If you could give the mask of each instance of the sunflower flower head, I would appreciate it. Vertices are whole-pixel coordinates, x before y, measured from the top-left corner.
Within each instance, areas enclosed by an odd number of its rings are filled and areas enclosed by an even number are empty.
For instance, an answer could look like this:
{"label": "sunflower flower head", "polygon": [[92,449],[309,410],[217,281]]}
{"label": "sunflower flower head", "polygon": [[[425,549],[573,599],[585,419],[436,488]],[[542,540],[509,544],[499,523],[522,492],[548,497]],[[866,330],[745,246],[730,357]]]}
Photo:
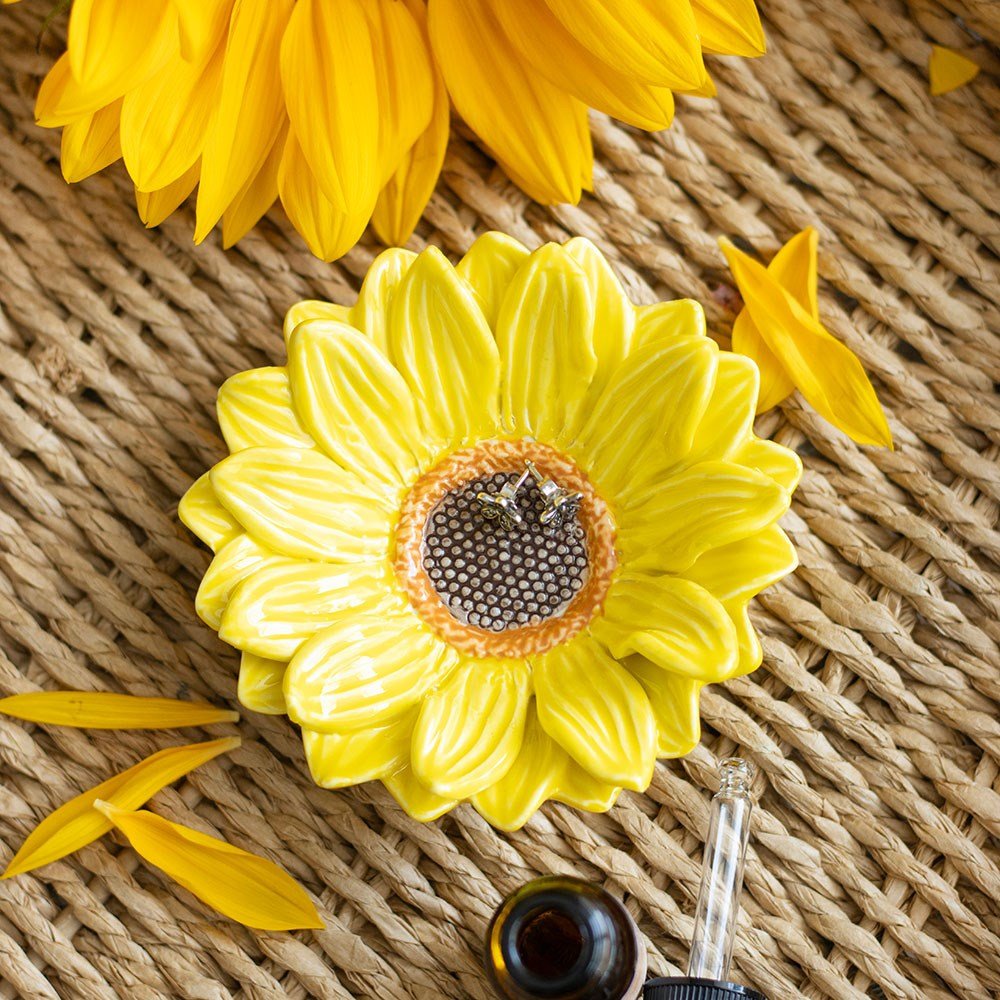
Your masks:
{"label": "sunflower flower head", "polygon": [[402,243],[410,236],[436,184],[447,146],[452,103],[516,183],[542,202],[576,202],[592,182],[592,153],[586,110],[590,106],[642,129],[665,129],[674,117],[674,92],[712,93],[703,53],[759,55],[765,46],[753,0],[672,0],[667,6],[639,0],[206,0],[73,0],[67,49],[43,81],[35,108],[39,125],[63,128],[62,163],[67,181],[79,181],[122,158],[136,189],[139,213],[146,225],[158,225],[198,187],[195,238],[200,242],[220,222],[226,247],[245,235],[277,199],[313,253],[330,261],[353,247],[370,221],[385,243]]}
{"label": "sunflower flower head", "polygon": [[[795,453],[752,435],[759,374],[750,359],[718,351],[697,304],[686,300],[634,308],[602,255],[584,239],[529,251],[505,236],[487,233],[454,268],[438,251],[387,251],[373,263],[353,308],[304,301],[286,319],[287,365],[235,374],[218,393],[219,420],[231,454],[193,485],[180,504],[180,517],[216,553],[196,596],[199,615],[242,653],[239,695],[249,709],[287,715],[302,728],[306,757],[316,782],[333,788],[379,778],[412,816],[428,820],[466,799],[499,828],[517,828],[549,797],[592,811],[609,808],[622,788],[645,789],[657,756],[685,755],[699,739],[698,697],[701,686],[754,670],[763,654],[746,614],[749,599],[795,567],[794,550],[778,525],[801,471]],[[506,527],[488,514],[501,500],[514,506]]]}

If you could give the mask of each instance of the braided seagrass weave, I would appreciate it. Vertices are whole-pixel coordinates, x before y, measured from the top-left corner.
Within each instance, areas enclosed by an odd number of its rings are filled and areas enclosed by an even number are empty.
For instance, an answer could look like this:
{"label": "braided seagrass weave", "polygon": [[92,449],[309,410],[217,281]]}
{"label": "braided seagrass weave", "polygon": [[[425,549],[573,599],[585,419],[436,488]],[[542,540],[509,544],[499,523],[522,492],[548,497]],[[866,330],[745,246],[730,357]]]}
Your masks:
{"label": "braided seagrass weave", "polygon": [[[1000,417],[992,387],[1000,372],[1000,165],[999,7],[985,0],[770,0],[763,4],[770,51],[764,60],[713,60],[719,100],[682,99],[671,131],[645,136],[595,116],[596,191],[578,207],[543,208],[527,201],[470,142],[456,139],[415,245],[433,241],[455,258],[485,229],[503,229],[529,246],[585,234],[614,261],[636,302],[688,295],[704,303],[712,330],[725,340],[738,304],[715,238],[724,233],[766,258],[805,225],[819,229],[822,320],[863,359],[888,414],[898,450],[858,449],[795,398],[759,420],[757,431],[799,451],[806,471],[785,525],[800,552],[800,570],[758,600],[753,615],[765,647],[762,669],[703,694],[703,743],[686,759],[659,763],[647,795],[625,794],[611,813],[595,817],[550,803],[519,833],[499,835],[465,805],[432,825],[412,822],[378,784],[334,793],[313,786],[288,720],[243,714],[243,747],[155,797],[155,811],[276,860],[316,896],[325,931],[260,934],[221,920],[110,837],[40,871],[0,883],[0,998],[488,998],[477,949],[491,910],[512,887],[541,872],[568,872],[608,886],[637,917],[655,975],[676,974],[686,952],[716,759],[738,752],[758,765],[758,795],[733,976],[774,998],[984,998],[1000,995],[1000,534],[998,530]],[[194,614],[193,595],[209,556],[176,521],[176,502],[196,475],[224,454],[214,415],[215,389],[230,373],[283,360],[281,314],[303,297],[350,302],[377,246],[366,242],[336,266],[315,261],[276,211],[232,251],[190,244],[191,207],[156,231],[141,230],[118,168],[70,190],[58,175],[58,135],[33,127],[31,103],[56,48],[51,38],[35,53],[44,3],[3,10],[0,71],[0,694],[62,687],[235,701],[237,659]],[[0,718],[0,858],[5,864],[34,824],[62,801],[185,734],[104,733],[31,726]],[[930,100],[925,67],[932,42],[972,53],[985,70],[968,88]]]}

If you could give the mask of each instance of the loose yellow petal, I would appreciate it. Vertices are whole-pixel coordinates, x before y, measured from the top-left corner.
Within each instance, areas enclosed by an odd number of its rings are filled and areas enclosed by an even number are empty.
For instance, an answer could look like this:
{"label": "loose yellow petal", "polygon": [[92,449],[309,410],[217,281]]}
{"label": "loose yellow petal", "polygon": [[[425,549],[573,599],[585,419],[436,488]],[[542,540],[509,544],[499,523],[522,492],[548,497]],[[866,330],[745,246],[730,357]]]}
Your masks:
{"label": "loose yellow petal", "polygon": [[316,444],[303,428],[293,408],[287,370],[278,366],[245,371],[232,376],[223,383],[217,396],[217,412],[221,431],[231,454],[258,446],[308,448]]}
{"label": "loose yellow petal", "polygon": [[478,237],[456,266],[456,271],[476,293],[483,314],[492,330],[496,328],[500,308],[508,287],[516,272],[529,256],[529,252],[521,243],[506,235],[493,230]]}
{"label": "loose yellow petal", "polygon": [[457,802],[437,796],[418,781],[410,767],[406,767],[382,778],[383,784],[409,816],[420,822],[430,822],[454,808]]}
{"label": "loose yellow petal", "polygon": [[197,185],[200,172],[200,161],[198,161],[181,178],[164,188],[154,192],[142,192],[136,189],[136,199],[138,214],[147,228],[157,227],[186,200]]}
{"label": "loose yellow petal", "polygon": [[43,820],[31,833],[0,877],[6,878],[23,873],[53,862],[91,843],[113,827],[106,817],[93,808],[95,800],[104,800],[125,809],[135,809],[142,805],[157,792],[220,754],[236,748],[242,743],[238,736],[165,749],[147,758],[123,772],[71,799]]}
{"label": "loose yellow petal", "polygon": [[228,249],[244,237],[273,205],[279,196],[279,171],[287,136],[287,126],[283,126],[276,136],[264,164],[246,183],[226,209],[222,217],[223,247]]}
{"label": "loose yellow petal", "polygon": [[68,183],[79,182],[118,160],[122,154],[119,136],[119,126],[122,104],[121,99],[65,126],[62,133],[60,158],[63,176]]}
{"label": "loose yellow petal", "polygon": [[172,822],[146,810],[132,811],[98,800],[94,806],[126,836],[133,849],[149,863],[159,868],[205,903],[229,918],[252,928],[275,931],[324,927],[323,922],[305,891],[285,872],[272,862],[235,847],[222,840]]}
{"label": "loose yellow petal", "polygon": [[211,485],[209,473],[205,473],[190,487],[181,500],[178,509],[179,518],[201,541],[214,551],[217,551],[243,531],[238,521],[220,504]]}
{"label": "loose yellow petal", "polygon": [[657,758],[673,758],[685,756],[693,750],[700,738],[700,723],[699,698],[702,682],[663,669],[642,656],[629,656],[625,664],[630,673],[639,681],[649,698],[656,719],[658,735],[657,748]]}
{"label": "loose yellow petal", "polygon": [[241,658],[237,695],[241,704],[249,710],[262,714],[273,715],[286,715],[286,708],[283,691],[283,681],[288,662],[268,659],[243,651]]}
{"label": "loose yellow petal", "polygon": [[421,424],[427,436],[450,447],[492,437],[499,427],[500,357],[496,342],[471,288],[462,280],[438,248],[430,248],[421,253],[409,269],[392,302],[388,333],[388,353],[394,365],[401,372],[413,395]]}
{"label": "loose yellow petal", "polygon": [[203,621],[216,631],[220,628],[222,617],[234,590],[241,581],[259,568],[283,559],[267,550],[247,534],[241,533],[220,548],[203,576],[196,595],[195,604],[196,612]]}
{"label": "loose yellow petal", "polygon": [[928,66],[931,96],[938,96],[954,90],[972,81],[981,72],[981,67],[969,58],[951,49],[933,44]]}
{"label": "loose yellow petal", "polygon": [[692,6],[703,51],[716,54],[756,57],[765,54],[766,43],[755,0],[690,0]]}
{"label": "loose yellow petal", "polygon": [[0,713],[31,722],[94,729],[164,729],[238,721],[238,713],[205,703],[153,697],[141,697],[115,693],[76,691],[47,691],[10,696],[0,700]]}
{"label": "loose yellow petal", "polygon": [[302,157],[326,201],[341,213],[363,214],[367,222],[375,203],[383,179],[378,162],[380,110],[371,35],[362,0],[338,0],[337,4],[322,0],[296,0],[281,47],[281,77],[292,130],[300,145]]}
{"label": "loose yellow petal", "polygon": [[444,798],[463,799],[481,792],[502,777],[512,766],[520,750],[531,687],[531,674],[526,664],[518,661],[493,661],[480,659],[466,662],[459,666],[439,689],[428,696],[421,707],[412,742],[412,764],[416,777],[432,792]]}
{"label": "loose yellow petal", "polygon": [[323,788],[340,788],[382,778],[409,766],[410,746],[416,715],[415,711],[404,714],[383,727],[371,727],[350,733],[322,733],[304,729],[302,733],[305,756],[314,781]]}
{"label": "loose yellow petal", "polygon": [[201,181],[199,186],[195,240],[199,243],[205,238],[246,183],[263,166],[284,118],[284,105],[279,65],[281,40],[293,8],[293,0],[237,0],[233,12],[225,50],[222,78],[202,155]]}
{"label": "loose yellow petal", "polygon": [[416,259],[416,253],[400,248],[390,248],[379,254],[372,263],[364,278],[357,302],[351,311],[349,322],[369,338],[383,353],[388,351],[388,326],[392,302],[406,274]]}
{"label": "loose yellow petal", "polygon": [[500,160],[515,181],[535,200],[547,203],[578,202],[582,187],[590,187],[591,153],[586,105],[549,83],[524,62],[504,34],[490,6],[460,0],[437,0],[429,7],[429,29],[434,52],[457,110]]}
{"label": "loose yellow petal", "polygon": [[721,246],[755,325],[802,393],[819,414],[859,443],[892,447],[891,433],[873,388],[856,356],[843,344],[830,335],[813,315],[760,264],[724,239]]}
{"label": "loose yellow petal", "polygon": [[744,308],[738,315],[734,324],[732,334],[732,351],[750,359],[756,364],[759,374],[759,387],[755,411],[757,414],[766,412],[782,402],[795,391],[795,385],[791,378],[759,332],[748,310]]}

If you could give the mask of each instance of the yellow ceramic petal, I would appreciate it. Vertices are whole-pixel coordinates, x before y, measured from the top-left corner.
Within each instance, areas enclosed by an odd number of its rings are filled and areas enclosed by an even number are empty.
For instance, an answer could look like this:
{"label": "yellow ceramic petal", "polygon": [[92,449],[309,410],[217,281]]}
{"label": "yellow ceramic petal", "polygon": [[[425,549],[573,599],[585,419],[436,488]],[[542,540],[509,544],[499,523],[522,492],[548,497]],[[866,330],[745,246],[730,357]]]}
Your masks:
{"label": "yellow ceramic petal", "polygon": [[549,243],[533,253],[512,279],[500,309],[496,337],[502,365],[501,387],[502,415],[507,429],[549,440],[556,438],[565,427],[574,423],[598,363],[593,344],[594,308],[584,271],[561,247]]}
{"label": "yellow ceramic petal", "polygon": [[652,486],[620,515],[620,547],[626,562],[632,566],[666,572],[683,572],[707,549],[742,539],[774,523],[788,508],[791,496],[769,476],[732,462],[711,461],[703,462]]}
{"label": "yellow ceramic petal", "polygon": [[737,638],[733,624],[718,600],[702,587],[686,579],[652,576],[631,570],[624,571],[614,583],[605,603],[604,615],[593,622],[592,633],[619,661],[634,653],[641,654],[663,669],[702,682],[715,682],[730,676],[737,664]]}
{"label": "yellow ceramic petal", "polygon": [[[288,660],[308,638],[321,631],[335,618],[352,611],[371,611],[393,603],[386,568],[375,564],[342,564],[307,562],[274,558],[240,581],[227,603],[219,628],[220,638],[237,648],[271,659]],[[396,597],[394,606],[402,606],[402,598]]]}
{"label": "yellow ceramic petal", "polygon": [[798,564],[795,548],[779,526],[773,526],[740,541],[713,549],[702,555],[685,573],[685,577],[699,584],[720,601],[734,622],[739,645],[739,674],[749,673],[760,665],[762,654],[760,643],[747,615],[747,607],[753,597],[794,570]]}
{"label": "yellow ceramic petal", "polygon": [[661,758],[673,758],[685,756],[693,750],[700,740],[699,694],[703,685],[699,681],[665,670],[641,656],[630,656],[624,664],[632,675],[639,681],[649,698],[656,719],[658,733],[657,756]]}
{"label": "yellow ceramic petal", "polygon": [[228,738],[169,748],[161,751],[66,802],[42,821],[32,832],[12,859],[1,877],[8,878],[51,863],[91,843],[110,830],[112,825],[105,816],[92,807],[95,800],[109,801],[125,809],[135,809],[142,805],[157,792],[220,754],[240,746],[240,737]]}
{"label": "yellow ceramic petal", "polygon": [[119,135],[119,125],[122,103],[121,99],[65,126],[62,133],[60,157],[63,176],[68,183],[79,182],[118,160],[122,156]]}
{"label": "yellow ceramic petal", "polygon": [[285,314],[283,325],[283,336],[287,347],[293,331],[300,323],[315,319],[351,324],[351,308],[333,303],[316,300],[303,300],[291,306]]}
{"label": "yellow ceramic petal", "polygon": [[126,836],[132,848],[149,863],[159,868],[205,903],[231,919],[257,929],[276,931],[324,927],[309,896],[289,875],[272,862],[235,847],[222,840],[172,822],[146,810],[129,811],[98,800],[94,806]]}
{"label": "yellow ceramic petal", "polygon": [[802,476],[802,462],[796,453],[774,442],[752,437],[731,456],[732,460],[749,468],[755,469],[768,476],[790,493],[796,488]]}
{"label": "yellow ceramic petal", "polygon": [[554,794],[569,761],[568,755],[541,727],[533,701],[527,709],[520,749],[513,763],[506,773],[491,785],[472,797],[472,804],[488,822],[502,830],[512,831],[520,828],[544,802]]}
{"label": "yellow ceramic petal", "polygon": [[713,391],[696,431],[692,447],[685,457],[685,464],[692,465],[711,459],[732,459],[752,433],[759,376],[757,366],[747,358],[728,352],[720,352],[718,356],[716,377]]}
{"label": "yellow ceramic petal", "polygon": [[267,158],[274,137],[284,118],[284,105],[279,68],[279,49],[292,9],[300,7],[291,0],[270,0],[266,3],[241,0],[234,7],[224,55],[224,63],[219,91],[202,154],[202,166],[197,205],[196,243],[205,238],[249,179],[257,173]]}
{"label": "yellow ceramic petal", "polygon": [[757,328],[748,310],[742,309],[734,323],[732,334],[732,351],[751,359],[758,367],[760,384],[755,412],[762,414],[785,400],[795,389],[794,383],[775,354],[771,350]]}
{"label": "yellow ceramic petal", "polygon": [[491,231],[478,237],[456,266],[457,273],[476,293],[481,310],[491,328],[496,327],[502,301],[514,275],[529,256],[529,251],[516,240],[499,232]]}
{"label": "yellow ceramic petal", "polygon": [[305,754],[312,778],[321,787],[335,789],[382,778],[409,766],[410,746],[416,713],[409,712],[392,721],[386,726],[369,728],[349,733],[324,733],[303,729],[302,734]]}
{"label": "yellow ceramic petal", "polygon": [[531,674],[525,662],[478,659],[462,663],[443,685],[425,699],[420,711],[412,742],[412,765],[415,775],[431,792],[444,798],[463,799],[477,794],[500,779],[513,764],[520,750],[531,689]]}
{"label": "yellow ceramic petal", "polygon": [[754,57],[762,55],[766,52],[766,43],[755,0],[691,0],[694,15],[703,51],[708,53]]}
{"label": "yellow ceramic petal", "polygon": [[303,727],[323,732],[351,731],[386,724],[421,701],[426,693],[444,681],[458,662],[457,652],[441,641],[407,609],[372,613],[364,612],[342,617],[304,644],[291,660],[285,679],[285,694],[289,717]]}
{"label": "yellow ceramic petal", "polygon": [[326,201],[341,213],[363,211],[366,221],[374,207],[382,177],[378,161],[380,114],[371,35],[362,0],[338,0],[337,4],[322,0],[297,0],[281,48],[281,77],[292,130],[301,146],[302,156]]}
{"label": "yellow ceramic petal", "polygon": [[303,428],[293,408],[288,373],[285,368],[271,367],[245,371],[232,376],[223,383],[217,396],[217,412],[221,431],[231,454],[253,447],[275,447],[312,448],[315,444],[312,438]]}
{"label": "yellow ceramic petal", "polygon": [[722,248],[750,314],[763,337],[806,398],[819,414],[859,443],[891,446],[891,433],[873,388],[858,358],[843,344],[830,335],[811,314],[756,261],[726,241],[722,241]]}
{"label": "yellow ceramic petal", "polygon": [[436,796],[420,783],[413,774],[412,769],[408,766],[382,778],[383,784],[409,816],[420,822],[430,822],[454,808],[457,802]]}
{"label": "yellow ceramic petal", "polygon": [[612,808],[622,791],[621,787],[601,780],[575,761],[570,758],[560,776],[553,798],[576,808],[592,812],[604,812]]}
{"label": "yellow ceramic petal", "polygon": [[223,69],[224,46],[220,45],[200,62],[187,62],[177,51],[160,70],[144,83],[127,94],[123,103],[121,123],[122,151],[126,167],[139,190],[159,190],[183,176],[200,157],[206,141],[209,125],[216,102]]}
{"label": "yellow ceramic petal", "polygon": [[937,96],[952,91],[970,82],[980,73],[981,67],[969,58],[947,47],[932,45],[928,66],[930,95]]}
{"label": "yellow ceramic petal", "polygon": [[322,320],[310,320],[298,325],[290,338],[288,367],[296,411],[321,449],[346,468],[356,470],[366,479],[374,478],[386,485],[385,493],[397,491],[402,485],[412,482],[425,462],[427,453],[412,394],[401,375],[370,339],[349,325]]}
{"label": "yellow ceramic petal", "polygon": [[698,302],[688,299],[682,299],[636,307],[636,325],[631,344],[631,350],[636,351],[655,341],[675,341],[681,339],[705,337],[706,333],[706,325],[703,308]]}
{"label": "yellow ceramic petal", "polygon": [[177,12],[178,18],[180,49],[183,58],[193,62],[203,58],[205,54],[214,51],[228,27],[233,6],[233,0],[215,0],[206,4],[205,0],[171,0]]}
{"label": "yellow ceramic petal", "polygon": [[530,67],[558,88],[572,95],[587,105],[636,127],[648,130],[660,130],[670,125],[673,116],[674,102],[669,89],[649,85],[623,69],[601,61],[566,28],[544,3],[536,0],[497,0],[492,8],[507,37]]}
{"label": "yellow ceramic petal", "polygon": [[287,136],[287,125],[277,133],[263,165],[244,185],[226,209],[222,217],[223,248],[228,249],[244,237],[260,220],[273,205],[279,196],[278,176]]}
{"label": "yellow ceramic petal", "polygon": [[663,470],[682,460],[691,448],[695,434],[712,393],[719,350],[709,338],[657,341],[629,355],[616,371],[603,395],[590,409],[586,424],[569,447],[606,496],[626,498],[634,494],[636,481],[659,482]]}
{"label": "yellow ceramic petal", "polygon": [[242,528],[238,521],[220,504],[211,485],[210,473],[205,473],[195,481],[181,499],[178,509],[178,516],[188,529],[213,551],[217,551],[242,532]]}
{"label": "yellow ceramic petal", "polygon": [[114,693],[87,691],[43,691],[0,698],[0,713],[31,722],[92,729],[166,729],[238,721],[238,713],[205,703],[166,698],[142,697]]}
{"label": "yellow ceramic petal", "polygon": [[328,262],[340,257],[357,242],[365,228],[374,205],[374,196],[368,201],[361,199],[352,202],[344,209],[330,201],[326,196],[303,154],[298,135],[289,129],[278,171],[278,187],[282,204],[290,220],[314,255]]}
{"label": "yellow ceramic petal", "polygon": [[136,200],[138,214],[147,228],[158,226],[186,200],[197,185],[200,173],[200,161],[197,161],[184,176],[161,190],[152,192],[142,192],[136,189]]}
{"label": "yellow ceramic petal", "polygon": [[378,255],[366,273],[356,304],[351,312],[350,323],[364,333],[383,351],[387,350],[389,317],[392,302],[406,274],[418,256],[413,252],[398,248],[391,248]]}
{"label": "yellow ceramic petal", "polygon": [[356,475],[338,466],[317,451],[286,448],[251,448],[227,458],[210,470],[211,485],[219,500],[259,542],[284,555],[341,562],[356,562],[386,556],[393,509]]}
{"label": "yellow ceramic petal", "polygon": [[409,269],[392,302],[388,335],[388,355],[407,383],[415,401],[420,422],[427,436],[448,446],[473,443],[494,436],[499,426],[500,359],[497,344],[472,291],[438,249],[430,248],[421,253]]}
{"label": "yellow ceramic petal", "polygon": [[269,659],[246,652],[242,652],[237,693],[240,703],[248,710],[267,715],[285,715],[286,711],[283,690],[284,675],[287,668],[287,662]]}
{"label": "yellow ceramic petal", "polygon": [[221,624],[223,614],[234,589],[242,580],[261,567],[282,559],[262,546],[247,534],[240,533],[217,552],[201,581],[195,600],[196,611],[201,619],[213,629],[218,630]]}
{"label": "yellow ceramic petal", "polygon": [[589,773],[604,782],[641,791],[648,787],[655,761],[656,725],[648,699],[637,681],[600,645],[585,634],[540,656],[533,664],[537,711],[542,727],[557,742]]}
{"label": "yellow ceramic petal", "polygon": [[429,31],[434,52],[457,110],[532,198],[545,203],[578,202],[583,186],[589,187],[591,157],[586,105],[548,82],[527,66],[504,34],[490,6],[458,0],[436,0],[429,8]]}
{"label": "yellow ceramic petal", "polygon": [[700,86],[705,74],[695,17],[689,0],[670,0],[666,3],[655,0],[545,0],[546,4],[586,49],[611,66],[627,68],[628,73],[648,83],[680,90]]}

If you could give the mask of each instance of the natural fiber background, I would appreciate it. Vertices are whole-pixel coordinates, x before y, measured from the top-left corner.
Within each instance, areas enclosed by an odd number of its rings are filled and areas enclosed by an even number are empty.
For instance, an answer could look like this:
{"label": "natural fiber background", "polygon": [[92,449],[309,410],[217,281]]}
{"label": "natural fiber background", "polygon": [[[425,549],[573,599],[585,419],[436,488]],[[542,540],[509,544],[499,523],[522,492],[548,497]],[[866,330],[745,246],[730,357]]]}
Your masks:
{"label": "natural fiber background", "polygon": [[[322,933],[257,934],[220,920],[109,837],[63,862],[0,884],[0,998],[487,997],[478,948],[488,914],[506,892],[538,872],[575,872],[625,896],[646,937],[653,971],[675,973],[685,957],[716,758],[740,750],[761,769],[734,978],[785,998],[1000,996],[1000,653],[999,415],[992,386],[1000,368],[998,57],[1000,6],[985,0],[762,0],[771,52],[758,61],[713,60],[719,101],[683,100],[673,129],[650,137],[595,116],[596,192],[577,208],[532,205],[469,140],[457,137],[416,246],[432,240],[456,256],[485,228],[503,229],[530,245],[583,233],[610,254],[637,300],[691,295],[705,303],[713,329],[726,336],[735,303],[715,237],[742,238],[766,258],[807,223],[821,232],[821,309],[826,324],[861,356],[889,413],[898,451],[858,449],[796,399],[760,421],[759,431],[799,450],[807,470],[786,523],[801,553],[800,571],[757,603],[767,657],[760,671],[703,695],[704,742],[688,759],[661,764],[646,796],[630,794],[606,817],[549,805],[521,833],[500,836],[466,807],[429,826],[410,821],[378,785],[335,794],[312,786],[291,724],[248,714],[239,725],[245,747],[155,798],[155,810],[274,858],[317,894],[328,927]],[[39,78],[59,47],[51,36],[35,54],[45,0],[0,10],[0,693],[64,687],[235,699],[237,658],[194,616],[193,595],[209,556],[175,519],[176,502],[193,477],[224,454],[212,409],[217,385],[231,372],[283,360],[279,323],[288,304],[307,296],[350,302],[378,246],[368,242],[334,267],[311,258],[278,210],[234,250],[192,246],[190,206],[152,233],[141,229],[120,167],[70,190],[58,174],[58,135],[34,127],[31,110]],[[42,728],[0,719],[0,861],[5,862],[35,823],[61,801],[155,749],[197,734],[115,734]],[[975,44],[956,16],[986,39],[974,52],[986,71],[967,89],[931,101],[925,69],[931,41],[968,49]]]}

